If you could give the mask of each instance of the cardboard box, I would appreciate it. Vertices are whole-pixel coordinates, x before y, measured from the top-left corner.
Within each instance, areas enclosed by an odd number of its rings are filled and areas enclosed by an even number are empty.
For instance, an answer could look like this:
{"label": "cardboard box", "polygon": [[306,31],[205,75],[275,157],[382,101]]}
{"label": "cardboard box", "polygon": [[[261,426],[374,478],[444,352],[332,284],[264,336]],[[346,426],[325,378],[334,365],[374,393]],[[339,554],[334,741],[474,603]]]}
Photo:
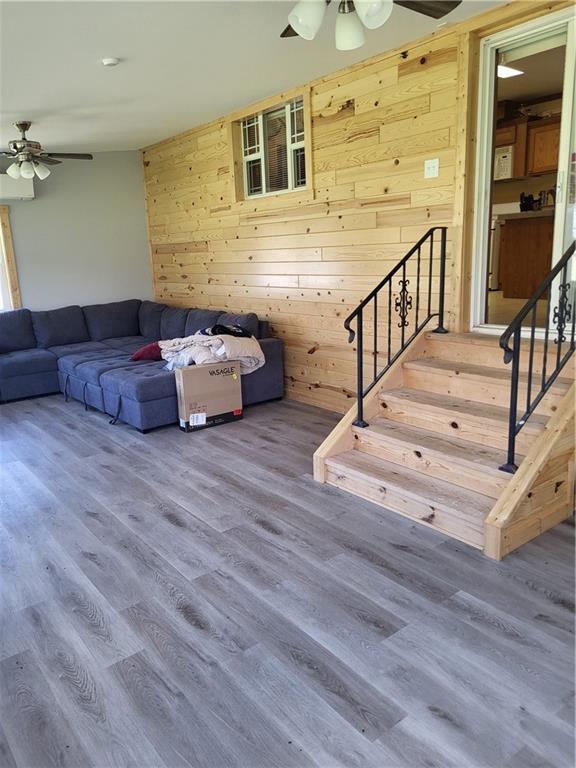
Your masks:
{"label": "cardboard box", "polygon": [[225,362],[175,369],[180,429],[187,432],[194,431],[219,424],[242,419],[241,375],[239,363],[234,360]]}

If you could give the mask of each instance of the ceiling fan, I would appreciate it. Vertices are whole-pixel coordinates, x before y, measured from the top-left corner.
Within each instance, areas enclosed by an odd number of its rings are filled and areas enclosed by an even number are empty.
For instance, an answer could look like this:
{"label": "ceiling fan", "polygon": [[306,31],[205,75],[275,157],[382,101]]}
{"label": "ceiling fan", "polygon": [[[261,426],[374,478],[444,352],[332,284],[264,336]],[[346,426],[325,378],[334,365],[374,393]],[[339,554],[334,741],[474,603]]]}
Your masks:
{"label": "ceiling fan", "polygon": [[[364,44],[364,27],[375,30],[387,21],[395,4],[432,18],[439,19],[448,14],[461,4],[462,0],[340,0],[338,7],[338,17],[336,23],[336,46],[338,50],[352,50]],[[293,9],[288,18],[289,23],[279,37],[286,38],[299,36],[308,40],[314,39],[322,23],[327,7],[332,0],[301,0]]]}
{"label": "ceiling fan", "polygon": [[21,177],[31,179],[35,175],[44,180],[51,172],[47,165],[61,164],[61,159],[76,159],[89,160],[93,159],[93,154],[49,152],[43,149],[40,143],[27,139],[26,133],[30,128],[32,123],[28,121],[21,121],[13,124],[21,134],[21,138],[9,142],[9,149],[5,151],[0,151],[0,155],[13,159],[13,163],[7,168],[6,173],[14,179]]}

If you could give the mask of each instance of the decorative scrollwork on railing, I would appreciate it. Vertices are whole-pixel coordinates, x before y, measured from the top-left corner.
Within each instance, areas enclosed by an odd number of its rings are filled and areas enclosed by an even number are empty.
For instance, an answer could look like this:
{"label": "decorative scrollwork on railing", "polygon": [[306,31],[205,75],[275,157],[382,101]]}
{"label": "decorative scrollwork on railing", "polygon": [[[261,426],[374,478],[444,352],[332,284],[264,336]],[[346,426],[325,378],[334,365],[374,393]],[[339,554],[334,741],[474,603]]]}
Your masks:
{"label": "decorative scrollwork on railing", "polygon": [[559,284],[559,293],[558,306],[553,309],[553,322],[557,330],[557,336],[554,340],[555,345],[566,341],[566,337],[564,333],[566,326],[572,321],[572,305],[569,301],[569,292],[571,284],[568,282]]}
{"label": "decorative scrollwork on railing", "polygon": [[398,323],[398,328],[406,327],[410,324],[407,319],[409,312],[412,308],[412,298],[408,291],[409,279],[404,280],[400,279],[399,284],[400,290],[399,294],[396,298],[394,307],[396,312],[399,314],[400,320]]}

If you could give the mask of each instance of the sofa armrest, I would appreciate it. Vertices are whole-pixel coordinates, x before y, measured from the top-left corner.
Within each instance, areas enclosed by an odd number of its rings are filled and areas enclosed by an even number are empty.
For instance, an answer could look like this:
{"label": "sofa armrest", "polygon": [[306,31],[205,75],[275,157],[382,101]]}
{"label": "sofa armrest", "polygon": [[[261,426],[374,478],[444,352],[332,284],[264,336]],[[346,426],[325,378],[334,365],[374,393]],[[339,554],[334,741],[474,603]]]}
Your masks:
{"label": "sofa armrest", "polygon": [[264,366],[251,374],[243,375],[241,379],[242,388],[243,404],[247,405],[283,397],[284,391],[284,376],[283,343],[281,339],[273,338],[259,339],[260,344],[265,356],[266,362]]}

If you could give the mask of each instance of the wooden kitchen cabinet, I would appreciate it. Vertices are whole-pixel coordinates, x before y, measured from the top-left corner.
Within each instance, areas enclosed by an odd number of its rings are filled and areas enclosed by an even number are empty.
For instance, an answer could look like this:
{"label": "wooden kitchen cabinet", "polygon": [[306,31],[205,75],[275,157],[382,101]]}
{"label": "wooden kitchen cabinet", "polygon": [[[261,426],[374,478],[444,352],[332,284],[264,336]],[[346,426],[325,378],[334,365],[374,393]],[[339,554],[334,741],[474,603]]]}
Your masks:
{"label": "wooden kitchen cabinet", "polygon": [[553,239],[554,216],[529,214],[525,217],[516,214],[514,218],[505,218],[499,229],[499,265],[498,270],[499,282],[504,298],[529,299],[550,270],[551,266]]}
{"label": "wooden kitchen cabinet", "polygon": [[560,122],[557,118],[548,120],[542,120],[528,126],[527,167],[527,175],[534,175],[557,171],[560,137]]}

